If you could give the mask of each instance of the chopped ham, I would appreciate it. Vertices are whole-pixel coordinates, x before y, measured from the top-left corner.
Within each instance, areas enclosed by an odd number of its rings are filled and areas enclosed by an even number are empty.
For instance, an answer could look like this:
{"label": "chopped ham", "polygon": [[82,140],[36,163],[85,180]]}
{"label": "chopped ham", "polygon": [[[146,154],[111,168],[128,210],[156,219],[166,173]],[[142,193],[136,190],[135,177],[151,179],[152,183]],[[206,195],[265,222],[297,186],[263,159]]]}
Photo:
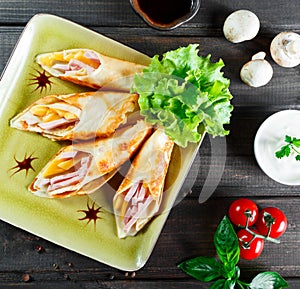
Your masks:
{"label": "chopped ham", "polygon": [[70,64],[65,64],[57,63],[52,66],[53,69],[58,70],[62,72],[64,72],[70,70],[69,65]]}
{"label": "chopped ham", "polygon": [[88,50],[84,53],[84,55],[85,57],[92,60],[96,62],[98,62],[99,66],[100,65],[100,61],[98,56],[94,51]]}
{"label": "chopped ham", "polygon": [[138,209],[129,221],[125,224],[124,229],[123,227],[124,232],[128,232],[136,222],[138,219],[144,216],[146,210],[149,206],[153,200],[152,196],[148,196],[148,197],[144,203],[139,203],[138,205]]}
{"label": "chopped ham", "polygon": [[83,166],[87,166],[89,162],[89,157],[85,157],[81,159],[81,165]]}
{"label": "chopped ham", "polygon": [[136,182],[136,184],[135,182],[129,190],[124,199],[127,202],[129,202],[135,194],[137,190],[140,183],[138,182]]}
{"label": "chopped ham", "polygon": [[26,119],[26,123],[30,126],[35,125],[39,122],[39,119],[36,117],[34,116],[31,118]]}
{"label": "chopped ham", "polygon": [[[76,59],[72,59],[68,62],[70,63],[56,63],[51,67],[54,69],[64,73],[72,71],[77,71],[83,68],[87,70],[87,73],[90,73],[94,71],[95,69],[91,66],[83,62]],[[98,67],[101,64],[99,58],[97,54],[93,51],[88,50],[88,51],[85,52],[84,56],[89,59],[90,59],[97,64]]]}
{"label": "chopped ham", "polygon": [[50,184],[50,179],[48,178],[45,178],[41,179],[41,180],[39,184],[41,186],[45,186]]}
{"label": "chopped ham", "polygon": [[74,178],[67,179],[58,183],[53,184],[48,187],[48,191],[51,192],[60,188],[67,186],[73,185],[79,183],[81,179],[81,177],[77,175],[77,176],[72,177]]}
{"label": "chopped ham", "polygon": [[142,185],[141,184],[141,188],[140,190],[137,198],[137,202],[142,202],[144,200],[146,192],[146,188]]}
{"label": "chopped ham", "polygon": [[127,192],[123,200],[129,203],[129,205],[127,209],[123,220],[124,222],[124,231],[127,232],[132,228],[138,219],[144,217],[147,209],[153,200],[152,196],[151,195],[147,197],[146,198],[146,193],[147,189],[144,187],[142,182],[141,181],[133,184],[132,186]]}
{"label": "chopped ham", "polygon": [[68,158],[70,159],[75,157],[78,152],[76,151],[66,151],[68,152],[63,152],[60,154],[58,159],[68,159]]}
{"label": "chopped ham", "polygon": [[129,220],[132,214],[132,211],[134,207],[130,207],[130,209],[129,207],[125,214],[124,219],[124,223],[128,223]]}
{"label": "chopped ham", "polygon": [[76,176],[78,176],[78,171],[75,171],[75,172],[59,175],[54,177],[50,179],[50,184],[53,185],[61,182],[72,178]]}
{"label": "chopped ham", "polygon": [[129,208],[126,213],[124,217],[124,222],[125,224],[129,222],[129,220],[133,217],[131,216],[135,215],[138,209],[138,207],[137,206],[133,206]]}
{"label": "chopped ham", "polygon": [[45,130],[50,130],[66,124],[74,123],[74,120],[68,120],[64,118],[62,118],[60,119],[48,122],[40,123],[37,125],[41,128]]}
{"label": "chopped ham", "polygon": [[75,59],[71,59],[71,61],[69,63],[69,67],[70,69],[68,70],[76,71],[81,69],[84,68],[87,70],[87,73],[90,73],[94,71],[95,69],[92,67],[80,61]]}
{"label": "chopped ham", "polygon": [[140,203],[138,202],[143,202],[145,198],[146,189],[145,188],[142,184],[143,183],[141,183],[138,189],[137,193],[132,199],[132,204],[134,205]]}
{"label": "chopped ham", "polygon": [[85,157],[81,159],[81,165],[78,170],[77,170],[73,172],[60,175],[54,177],[50,179],[50,183],[48,187],[48,191],[51,192],[61,188],[70,186],[78,183],[84,179],[87,174],[88,170],[89,162],[90,158],[89,157]]}

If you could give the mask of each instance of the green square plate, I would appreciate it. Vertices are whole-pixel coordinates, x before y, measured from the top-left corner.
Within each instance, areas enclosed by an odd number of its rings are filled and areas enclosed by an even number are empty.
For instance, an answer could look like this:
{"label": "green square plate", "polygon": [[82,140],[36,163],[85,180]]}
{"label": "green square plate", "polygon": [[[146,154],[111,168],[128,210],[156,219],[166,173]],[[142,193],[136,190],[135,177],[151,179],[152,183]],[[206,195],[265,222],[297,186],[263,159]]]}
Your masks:
{"label": "green square plate", "polygon": [[[54,142],[38,134],[20,131],[9,127],[9,120],[37,99],[48,94],[69,93],[86,90],[85,88],[51,77],[48,84],[42,82],[42,86],[38,87],[37,77],[43,77],[43,72],[34,60],[36,55],[41,53],[74,48],[90,48],[108,55],[146,65],[149,63],[149,57],[108,38],[69,21],[52,15],[38,14],[30,20],[20,38],[2,76],[0,84],[0,137],[1,143],[0,152],[1,166],[0,189],[0,219],[57,244],[116,268],[128,271],[138,270],[145,264],[153,249],[166,220],[186,177],[198,150],[200,144],[189,145],[185,150],[175,148],[167,177],[165,197],[163,201],[161,213],[154,218],[137,236],[121,239],[117,238],[114,216],[111,209],[111,199],[114,194],[106,185],[93,196],[81,196],[64,199],[46,199],[32,195],[27,188],[36,175],[60,148],[63,144],[58,142]],[[94,211],[94,215],[90,216],[88,212]]]}

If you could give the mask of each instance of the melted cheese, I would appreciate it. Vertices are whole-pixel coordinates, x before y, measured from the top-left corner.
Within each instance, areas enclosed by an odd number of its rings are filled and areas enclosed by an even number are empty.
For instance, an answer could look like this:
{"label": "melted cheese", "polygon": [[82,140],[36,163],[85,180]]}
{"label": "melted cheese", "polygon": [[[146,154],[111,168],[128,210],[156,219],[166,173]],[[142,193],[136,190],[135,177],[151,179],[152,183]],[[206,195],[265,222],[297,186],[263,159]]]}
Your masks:
{"label": "melted cheese", "polygon": [[85,51],[83,50],[77,50],[75,51],[68,51],[68,53],[61,52],[57,52],[46,54],[42,57],[41,56],[40,60],[45,66],[51,67],[56,63],[65,63],[65,64],[69,63],[72,59],[75,59],[84,63],[96,69],[99,67],[101,61],[85,57]]}
{"label": "melted cheese", "polygon": [[49,106],[41,105],[36,105],[31,108],[30,111],[33,115],[41,118],[43,122],[49,122],[55,120],[57,120],[63,118],[68,119],[66,120],[78,119],[78,118],[75,114],[65,110]]}

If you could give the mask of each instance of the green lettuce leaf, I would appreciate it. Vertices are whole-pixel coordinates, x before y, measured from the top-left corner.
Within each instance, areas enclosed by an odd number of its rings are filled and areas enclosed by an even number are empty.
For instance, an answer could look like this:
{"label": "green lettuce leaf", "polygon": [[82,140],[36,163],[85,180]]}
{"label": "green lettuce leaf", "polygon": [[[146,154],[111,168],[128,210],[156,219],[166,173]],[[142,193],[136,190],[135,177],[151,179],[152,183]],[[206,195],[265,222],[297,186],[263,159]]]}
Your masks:
{"label": "green lettuce leaf", "polygon": [[232,96],[229,90],[230,81],[223,77],[221,70],[224,66],[222,59],[215,63],[210,62],[210,54],[206,57],[198,56],[198,44],[191,44],[186,47],[181,47],[176,50],[167,52],[160,58],[157,54],[153,57],[149,66],[140,74],[135,74],[131,91],[139,94],[139,104],[142,114],[147,122],[164,127],[166,134],[180,146],[186,147],[189,142],[198,142],[201,138],[203,133],[206,132],[215,136],[225,136],[230,132],[224,128],[224,125],[229,123],[233,107],[230,102]]}

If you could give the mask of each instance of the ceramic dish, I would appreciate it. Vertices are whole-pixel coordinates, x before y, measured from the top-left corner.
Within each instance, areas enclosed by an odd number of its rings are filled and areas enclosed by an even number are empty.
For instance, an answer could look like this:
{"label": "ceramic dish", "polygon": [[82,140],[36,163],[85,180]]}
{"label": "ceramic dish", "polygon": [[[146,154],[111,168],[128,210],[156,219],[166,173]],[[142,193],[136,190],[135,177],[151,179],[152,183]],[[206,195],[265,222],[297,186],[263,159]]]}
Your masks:
{"label": "ceramic dish", "polygon": [[64,247],[121,270],[132,271],[139,269],[145,264],[151,253],[193,161],[199,148],[200,144],[190,145],[183,150],[176,148],[173,154],[166,182],[166,197],[163,201],[161,212],[136,236],[123,239],[117,238],[114,216],[111,209],[111,199],[114,193],[113,183],[108,184],[92,196],[81,196],[64,199],[46,199],[32,195],[27,188],[37,174],[59,149],[63,144],[58,142],[54,142],[37,134],[20,131],[9,127],[9,120],[34,101],[48,94],[80,92],[87,89],[47,75],[34,61],[37,54],[47,52],[73,48],[90,48],[111,56],[143,64],[149,64],[149,57],[70,21],[52,15],[38,14],[30,20],[19,40],[1,79],[0,86],[1,105],[0,110],[0,138],[1,142],[0,157],[1,161],[0,204],[0,219]]}
{"label": "ceramic dish", "polygon": [[272,115],[264,121],[258,130],[256,136],[255,135],[254,148],[255,156],[258,163],[261,168],[269,177],[278,182],[287,185],[300,185],[300,161],[296,161],[293,151],[290,156],[279,159],[275,156],[275,152],[279,150],[283,146],[288,144],[285,141],[285,136],[288,135],[293,137],[300,138],[300,111],[296,110],[283,110]]}
{"label": "ceramic dish", "polygon": [[[149,14],[144,11],[141,7],[140,2],[142,1],[134,0],[130,0],[131,5],[136,13],[150,26],[157,29],[162,30],[171,30],[176,28],[182,25],[192,19],[198,12],[200,8],[201,0],[196,0],[190,1],[190,9],[188,13],[178,18],[174,19],[170,22],[165,23],[158,20],[155,20],[149,16]],[[170,9],[169,5],[165,3],[162,6],[160,1],[155,1],[151,4],[151,8],[147,6],[146,10],[149,10],[150,14],[157,14],[157,11],[160,19],[164,15],[168,19],[176,9]],[[180,3],[184,3],[184,1],[180,2],[172,3],[174,5],[179,5],[180,9]],[[167,5],[169,13],[164,13]],[[150,9],[154,6],[157,9]],[[182,13],[182,9],[181,11],[176,11]],[[184,9],[185,4],[183,4]]]}

